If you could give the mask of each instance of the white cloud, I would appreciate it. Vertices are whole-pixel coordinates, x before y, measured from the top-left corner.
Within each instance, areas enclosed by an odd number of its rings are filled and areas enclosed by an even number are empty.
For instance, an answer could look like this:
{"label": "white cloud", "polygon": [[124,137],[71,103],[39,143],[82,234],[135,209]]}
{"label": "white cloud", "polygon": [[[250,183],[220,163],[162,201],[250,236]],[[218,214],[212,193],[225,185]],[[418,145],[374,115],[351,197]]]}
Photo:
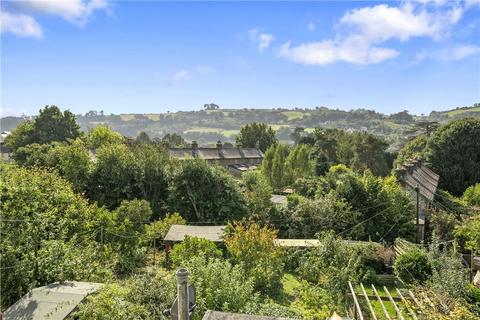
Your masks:
{"label": "white cloud", "polygon": [[30,16],[22,14],[12,14],[7,12],[1,11],[0,14],[0,27],[1,33],[9,32],[21,37],[33,37],[39,39],[43,37],[42,29],[35,19]]}
{"label": "white cloud", "polygon": [[355,64],[373,64],[397,57],[401,52],[381,45],[388,41],[394,39],[405,42],[414,37],[427,37],[438,40],[448,36],[452,26],[460,20],[464,12],[464,8],[455,3],[445,3],[443,8],[438,8],[442,2],[435,3],[436,10],[432,10],[429,4],[413,3],[407,1],[398,6],[390,6],[386,4],[382,4],[347,11],[339,21],[337,34],[334,38],[291,46],[291,42],[284,43],[278,56],[290,59],[297,63],[308,65],[323,65],[343,61]]}
{"label": "white cloud", "polygon": [[308,30],[310,31],[314,31],[316,27],[316,26],[313,22],[309,22],[307,26]]}
{"label": "white cloud", "polygon": [[58,16],[71,23],[80,26],[84,26],[88,21],[92,13],[96,10],[106,10],[107,12],[110,10],[110,6],[107,0],[92,0],[88,1],[78,0],[56,0],[52,1],[42,0],[24,0],[18,3],[18,7],[34,14],[38,13],[43,14]]}
{"label": "white cloud", "polygon": [[359,39],[351,38],[338,43],[332,40],[326,40],[319,42],[304,43],[296,47],[290,48],[290,41],[283,45],[280,51],[279,56],[287,58],[297,63],[307,65],[324,65],[342,61],[354,64],[372,64],[379,63],[388,59],[394,58],[401,53],[393,49],[371,46]]}
{"label": "white cloud", "polygon": [[273,35],[268,33],[262,33],[257,29],[259,28],[256,28],[249,30],[249,36],[251,41],[257,44],[258,48],[259,51],[262,52],[270,46],[271,42],[275,39]]}
{"label": "white cloud", "polygon": [[185,70],[180,70],[173,75],[172,79],[171,84],[176,85],[182,83],[191,79],[191,75],[189,71]]}
{"label": "white cloud", "polygon": [[446,61],[455,61],[464,59],[470,56],[479,55],[480,53],[480,46],[469,44],[459,44],[454,46],[433,51],[429,51],[423,50],[421,52],[417,53],[415,62],[418,62],[428,58],[437,60]]}
{"label": "white cloud", "polygon": [[22,0],[9,3],[8,11],[2,7],[1,14],[1,32],[8,32],[20,36],[42,38],[43,34],[41,26],[34,18],[37,15],[48,15],[57,16],[71,23],[81,27],[85,26],[88,22],[92,14],[96,10],[104,10],[110,13],[111,7],[110,3],[106,0],[92,0],[88,1],[78,0]]}

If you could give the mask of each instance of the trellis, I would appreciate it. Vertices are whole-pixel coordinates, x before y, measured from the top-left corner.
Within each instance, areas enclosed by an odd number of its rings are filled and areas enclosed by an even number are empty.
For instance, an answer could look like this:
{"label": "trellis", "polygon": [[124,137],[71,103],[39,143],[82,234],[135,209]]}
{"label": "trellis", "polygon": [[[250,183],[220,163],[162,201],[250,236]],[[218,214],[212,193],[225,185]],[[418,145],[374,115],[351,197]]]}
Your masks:
{"label": "trellis", "polygon": [[[394,297],[386,286],[383,286],[386,296],[379,295],[376,285],[371,284],[373,294],[368,294],[363,283],[360,283],[360,292],[357,292],[351,282],[349,280],[349,295],[353,301],[353,306],[348,310],[352,318],[358,320],[368,320],[366,319],[381,320],[385,319],[388,320],[407,320],[409,319],[418,320],[417,315],[417,307],[420,307],[419,301],[412,291],[407,289],[403,290],[404,292],[397,288],[394,289],[398,296]],[[389,301],[391,304],[396,314],[392,315],[388,312],[385,302]],[[377,300],[382,312],[376,311],[372,303],[372,302]]]}

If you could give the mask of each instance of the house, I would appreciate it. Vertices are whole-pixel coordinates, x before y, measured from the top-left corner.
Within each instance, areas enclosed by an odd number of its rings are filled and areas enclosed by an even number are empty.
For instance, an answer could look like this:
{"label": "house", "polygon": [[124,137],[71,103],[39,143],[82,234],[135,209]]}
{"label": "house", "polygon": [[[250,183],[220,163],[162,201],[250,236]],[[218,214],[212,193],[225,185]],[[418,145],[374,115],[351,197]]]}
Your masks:
{"label": "house", "polygon": [[8,136],[12,133],[9,131],[2,131],[0,134],[0,156],[2,161],[9,162],[11,161],[11,150],[8,148],[4,146],[4,142],[7,136]]}
{"label": "house", "polygon": [[71,281],[73,282],[55,283],[46,286],[35,288],[31,290],[19,300],[5,311],[4,316],[5,320],[21,319],[38,320],[43,319],[62,320],[67,318],[85,298],[89,294],[96,292],[103,285],[98,283],[82,282]]}
{"label": "house", "polygon": [[237,176],[246,171],[258,168],[263,160],[264,155],[262,151],[258,148],[228,147],[230,148],[224,147],[221,141],[218,141],[216,147],[199,147],[196,141],[192,141],[191,148],[168,148],[169,156],[182,160],[195,158],[202,159],[210,163],[219,165],[227,168],[231,172]]}
{"label": "house", "polygon": [[417,239],[423,241],[425,234],[426,212],[430,205],[434,201],[435,193],[436,195],[439,179],[439,175],[434,172],[425,165],[422,159],[415,159],[396,169],[396,173],[398,180],[405,190],[409,192],[415,205],[417,204],[417,194],[418,196],[418,213],[419,223],[417,227]]}

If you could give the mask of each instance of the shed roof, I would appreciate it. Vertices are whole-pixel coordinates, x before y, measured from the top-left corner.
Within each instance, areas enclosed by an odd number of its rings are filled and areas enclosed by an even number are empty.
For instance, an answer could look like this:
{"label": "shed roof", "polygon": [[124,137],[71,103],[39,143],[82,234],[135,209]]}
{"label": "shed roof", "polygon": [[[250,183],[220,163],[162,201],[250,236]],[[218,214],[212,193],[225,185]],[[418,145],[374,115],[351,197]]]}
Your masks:
{"label": "shed roof", "polygon": [[226,227],[227,226],[202,226],[180,225],[172,225],[164,239],[166,241],[179,242],[184,240],[185,236],[196,237],[206,239],[215,242],[223,242],[222,236]]}
{"label": "shed roof", "polygon": [[31,320],[42,319],[63,320],[78,306],[87,295],[97,291],[103,284],[86,282],[73,282],[55,283],[45,286],[33,289],[5,311],[4,315],[6,320],[15,319],[27,319]]}
{"label": "shed roof", "polygon": [[[318,239],[276,239],[275,242],[276,245],[282,247],[310,247],[317,246],[321,243]],[[343,240],[343,242],[349,245],[362,245],[367,246],[365,245],[381,246],[381,244],[376,242],[366,241]]]}
{"label": "shed roof", "polygon": [[421,160],[417,160],[410,163],[405,166],[404,173],[400,178],[409,188],[414,189],[418,184],[420,195],[429,200],[433,200],[436,192],[439,180],[439,176],[434,172],[423,164]]}
{"label": "shed roof", "polygon": [[273,194],[270,199],[272,203],[277,204],[286,204],[287,202],[287,197],[283,195]]}
{"label": "shed roof", "polygon": [[223,312],[208,310],[205,314],[202,320],[287,320],[292,318],[277,317],[265,316],[251,315],[235,313],[231,313]]}

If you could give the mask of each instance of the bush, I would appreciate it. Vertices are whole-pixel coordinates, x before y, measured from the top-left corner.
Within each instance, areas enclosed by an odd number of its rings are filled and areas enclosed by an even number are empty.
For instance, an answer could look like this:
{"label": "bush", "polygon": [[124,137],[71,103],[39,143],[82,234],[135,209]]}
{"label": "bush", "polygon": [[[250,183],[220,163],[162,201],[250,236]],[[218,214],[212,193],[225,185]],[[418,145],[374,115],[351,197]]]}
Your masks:
{"label": "bush", "polygon": [[208,309],[221,311],[238,312],[246,307],[249,301],[257,299],[254,290],[253,279],[247,276],[241,265],[232,266],[229,261],[218,259],[207,259],[202,256],[196,256],[187,261],[184,266],[189,270],[189,282],[195,286],[196,290],[196,300],[197,308],[194,316],[194,320],[201,319]]}
{"label": "bush", "polygon": [[428,256],[425,252],[419,249],[414,249],[406,252],[400,255],[395,262],[394,268],[395,274],[398,277],[403,281],[409,284],[418,282],[419,283],[423,283],[431,277],[432,273],[432,266]]}
{"label": "bush", "polygon": [[247,274],[254,279],[255,287],[263,292],[276,292],[280,287],[280,281],[283,275],[283,260],[281,248],[275,245],[276,231],[267,227],[261,227],[254,223],[250,224],[238,224],[232,227],[234,231],[226,237],[226,245],[231,258],[235,263],[243,265]]}
{"label": "bush", "polygon": [[180,243],[175,245],[171,253],[171,258],[173,267],[178,267],[182,266],[194,257],[201,256],[206,259],[222,258],[222,251],[212,242],[208,240],[200,238],[195,237],[185,236],[184,241]]}

